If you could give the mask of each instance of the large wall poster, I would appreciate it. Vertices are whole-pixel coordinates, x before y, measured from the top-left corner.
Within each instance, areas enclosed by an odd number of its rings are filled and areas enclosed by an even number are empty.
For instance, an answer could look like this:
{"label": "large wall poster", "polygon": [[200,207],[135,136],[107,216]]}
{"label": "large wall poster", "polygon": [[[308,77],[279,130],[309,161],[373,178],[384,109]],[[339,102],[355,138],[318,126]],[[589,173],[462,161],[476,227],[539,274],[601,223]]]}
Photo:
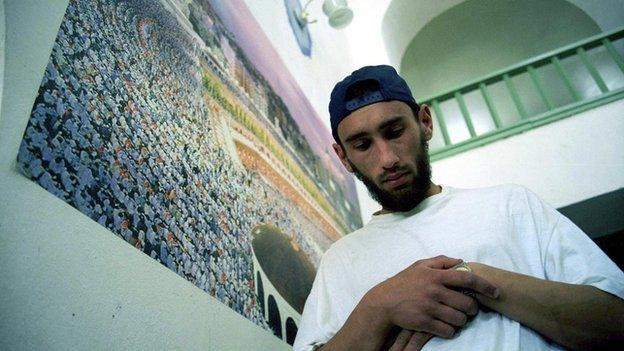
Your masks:
{"label": "large wall poster", "polygon": [[[322,253],[332,242],[361,225],[354,184],[331,151],[331,137],[242,1],[71,0],[57,37],[19,150],[18,165],[23,174],[89,217],[255,323],[281,336],[283,321],[273,308],[284,303],[300,313]],[[271,284],[277,292],[265,297]]]}

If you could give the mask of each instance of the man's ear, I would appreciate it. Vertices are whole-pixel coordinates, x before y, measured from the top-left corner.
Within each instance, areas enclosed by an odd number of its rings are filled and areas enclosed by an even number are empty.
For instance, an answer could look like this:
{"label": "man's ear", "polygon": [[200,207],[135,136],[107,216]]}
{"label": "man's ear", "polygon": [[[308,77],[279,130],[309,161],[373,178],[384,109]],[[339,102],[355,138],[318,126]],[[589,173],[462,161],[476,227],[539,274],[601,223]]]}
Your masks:
{"label": "man's ear", "polygon": [[345,168],[351,173],[353,173],[353,170],[346,156],[346,154],[342,146],[336,143],[335,142],[332,146],[336,154],[342,163]]}
{"label": "man's ear", "polygon": [[423,104],[420,107],[418,114],[418,120],[421,127],[423,131],[424,136],[427,141],[431,140],[433,132],[433,121],[430,109],[427,105]]}

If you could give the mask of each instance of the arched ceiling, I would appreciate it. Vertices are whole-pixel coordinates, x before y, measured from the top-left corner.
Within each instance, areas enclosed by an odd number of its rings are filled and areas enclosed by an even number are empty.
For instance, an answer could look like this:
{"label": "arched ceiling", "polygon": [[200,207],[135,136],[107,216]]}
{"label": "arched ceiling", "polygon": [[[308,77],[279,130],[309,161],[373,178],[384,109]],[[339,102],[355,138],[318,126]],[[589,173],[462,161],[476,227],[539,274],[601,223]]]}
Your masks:
{"label": "arched ceiling", "polygon": [[[381,26],[382,35],[390,62],[394,67],[399,67],[401,59],[405,50],[416,34],[431,20],[452,7],[467,0],[376,0],[373,4],[382,3],[380,7],[385,9]],[[566,0],[585,12],[596,21],[602,31],[610,30],[622,25],[624,21],[624,0]],[[354,8],[358,6],[358,2],[354,2]],[[371,6],[367,2],[365,6]]]}
{"label": "arched ceiling", "polygon": [[[435,2],[440,6],[432,10],[431,6],[424,8],[424,3],[431,5],[431,2],[413,1],[410,9],[397,7],[401,0],[395,0],[390,6],[384,18],[384,28],[388,28],[391,14],[397,11],[404,13],[415,11],[414,6],[420,3],[423,7],[414,13],[425,19],[425,13],[430,13],[429,20],[425,23],[414,20],[409,28],[414,28],[414,23],[423,23],[406,45],[398,58],[390,52],[392,44],[397,51],[407,38],[405,35],[393,36],[384,33],[385,38],[395,38],[386,41],[391,62],[397,66],[412,88],[416,97],[422,98],[454,88],[459,85],[526,59],[601,32],[599,25],[583,10],[566,0],[534,0],[512,1],[484,0],[446,1]],[[441,7],[442,3],[448,7]],[[411,31],[406,29],[402,33]]]}
{"label": "arched ceiling", "polygon": [[436,1],[422,0],[394,0],[389,5],[383,17],[382,26],[382,34],[391,65],[397,68],[399,67],[401,59],[406,48],[416,34],[430,21],[442,13],[465,0],[440,0]]}

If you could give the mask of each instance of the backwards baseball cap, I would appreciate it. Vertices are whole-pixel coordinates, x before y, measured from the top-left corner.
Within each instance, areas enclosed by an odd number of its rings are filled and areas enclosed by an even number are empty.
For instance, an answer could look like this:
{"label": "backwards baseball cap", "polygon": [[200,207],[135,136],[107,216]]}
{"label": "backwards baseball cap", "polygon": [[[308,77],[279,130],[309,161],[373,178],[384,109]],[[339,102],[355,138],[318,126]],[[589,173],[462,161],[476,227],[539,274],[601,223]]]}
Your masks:
{"label": "backwards baseball cap", "polygon": [[[419,111],[419,106],[413,98],[411,91],[403,78],[401,78],[393,67],[386,65],[380,65],[378,66],[365,66],[355,71],[335,85],[330,98],[329,109],[332,134],[337,143],[339,141],[337,129],[340,122],[355,110],[374,103],[385,101],[398,100],[406,103],[415,111]],[[358,92],[356,87],[364,83],[368,88]]]}

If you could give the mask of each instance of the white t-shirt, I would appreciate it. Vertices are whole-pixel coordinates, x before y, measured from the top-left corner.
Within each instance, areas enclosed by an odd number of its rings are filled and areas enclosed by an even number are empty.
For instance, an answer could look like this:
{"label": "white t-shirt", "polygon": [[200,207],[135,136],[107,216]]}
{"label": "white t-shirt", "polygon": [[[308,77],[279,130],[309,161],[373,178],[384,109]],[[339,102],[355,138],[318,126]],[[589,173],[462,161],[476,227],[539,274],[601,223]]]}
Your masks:
{"label": "white t-shirt", "polygon": [[[364,294],[374,286],[396,274],[418,260],[441,255],[477,262],[543,279],[570,283],[591,285],[624,299],[624,273],[577,227],[569,220],[528,190],[519,186],[507,185],[488,188],[466,190],[444,187],[442,192],[426,199],[414,209],[408,212],[377,215],[365,226],[333,244],[323,257],[310,294],[306,303],[294,347],[295,351],[312,350],[313,346],[326,343],[341,327]],[[539,334],[515,321],[495,312],[481,312],[451,339],[432,338],[422,350],[557,350],[562,348],[542,338]]]}

